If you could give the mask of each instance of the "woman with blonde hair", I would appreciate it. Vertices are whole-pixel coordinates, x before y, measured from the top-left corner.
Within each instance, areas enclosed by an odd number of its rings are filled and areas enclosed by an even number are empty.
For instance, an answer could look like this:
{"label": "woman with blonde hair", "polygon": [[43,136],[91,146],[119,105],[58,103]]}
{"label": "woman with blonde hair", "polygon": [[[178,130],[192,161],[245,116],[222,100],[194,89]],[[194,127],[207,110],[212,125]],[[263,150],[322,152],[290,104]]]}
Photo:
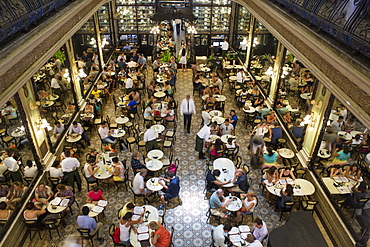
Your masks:
{"label": "woman with blonde hair", "polygon": [[170,246],[171,238],[169,231],[166,230],[159,222],[151,221],[149,224],[149,228],[153,230],[154,230],[151,237],[151,243],[156,247],[168,247]]}

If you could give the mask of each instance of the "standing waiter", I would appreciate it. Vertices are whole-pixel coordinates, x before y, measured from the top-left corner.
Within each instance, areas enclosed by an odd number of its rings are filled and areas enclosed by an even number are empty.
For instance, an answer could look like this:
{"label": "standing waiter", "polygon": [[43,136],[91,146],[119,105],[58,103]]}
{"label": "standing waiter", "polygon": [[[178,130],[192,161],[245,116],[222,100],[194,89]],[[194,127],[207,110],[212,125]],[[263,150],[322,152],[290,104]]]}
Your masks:
{"label": "standing waiter", "polygon": [[215,131],[215,127],[211,124],[213,123],[209,123],[208,125],[204,125],[201,129],[197,134],[196,139],[196,144],[195,149],[198,153],[199,151],[199,159],[205,159],[203,149],[204,145],[204,141],[209,141],[209,137],[211,133]]}
{"label": "standing waiter", "polygon": [[196,110],[195,105],[193,99],[190,98],[190,95],[187,95],[185,99],[184,98],[181,104],[180,111],[181,116],[183,116],[184,120],[184,129],[188,130],[187,131],[187,133],[190,133],[190,129],[192,116],[194,113],[194,117],[196,114]]}

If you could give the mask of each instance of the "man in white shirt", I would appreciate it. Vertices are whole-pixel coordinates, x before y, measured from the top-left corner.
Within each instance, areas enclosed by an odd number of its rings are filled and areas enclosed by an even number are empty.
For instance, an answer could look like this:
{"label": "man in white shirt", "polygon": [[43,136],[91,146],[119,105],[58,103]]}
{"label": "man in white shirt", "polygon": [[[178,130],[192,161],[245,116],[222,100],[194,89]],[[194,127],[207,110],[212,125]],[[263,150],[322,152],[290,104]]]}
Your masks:
{"label": "man in white shirt", "polygon": [[221,45],[222,53],[222,57],[226,57],[225,56],[229,48],[229,43],[228,43],[226,38],[225,38]]}
{"label": "man in white shirt", "polygon": [[214,244],[212,244],[216,247],[227,247],[229,242],[228,235],[227,233],[232,229],[232,226],[230,224],[222,225],[222,224],[218,226],[213,230],[213,236]]}
{"label": "man in white shirt", "polygon": [[[81,124],[76,121],[74,121],[70,127],[69,132],[69,136],[73,136],[71,135],[74,134],[81,135],[82,139],[84,139],[87,143],[88,146],[90,146],[90,140]],[[84,145],[81,143],[83,147],[84,149]]]}
{"label": "man in white shirt", "polygon": [[12,177],[13,181],[16,181],[23,182],[21,172],[20,174],[18,162],[14,159],[14,152],[13,150],[9,150],[8,153],[8,157],[6,157],[3,161],[3,162],[8,168]]}
{"label": "man in white shirt", "polygon": [[133,58],[132,59],[131,57],[130,62],[127,63],[127,67],[128,66],[130,70],[135,70],[133,69],[137,67],[137,63],[135,62]]}
{"label": "man in white shirt", "polygon": [[58,137],[64,130],[64,124],[63,124],[58,121],[56,121],[54,125],[54,127],[53,134],[55,138],[59,138]]}
{"label": "man in white shirt", "polygon": [[158,56],[152,64],[153,71],[154,73],[158,73],[159,71],[160,63],[160,59]]}
{"label": "man in white shirt", "polygon": [[330,124],[329,128],[331,129],[333,133],[339,133],[337,132],[341,131],[344,117],[343,116],[339,116],[337,121],[334,121]]}
{"label": "man in white shirt", "polygon": [[65,174],[66,172],[67,180],[68,184],[73,186],[75,181],[77,184],[78,190],[81,191],[81,180],[80,176],[78,172],[78,167],[80,166],[80,162],[75,158],[71,157],[70,151],[69,150],[64,152],[66,157],[63,161],[62,159],[62,170]]}
{"label": "man in white shirt", "polygon": [[26,167],[24,169],[24,177],[35,177],[37,173],[37,168],[31,160],[27,160],[26,165]]}
{"label": "man in white shirt", "polygon": [[127,75],[125,82],[126,94],[132,93],[131,92],[133,88],[133,81],[130,76]]}
{"label": "man in white shirt", "polygon": [[211,109],[212,108],[207,108],[206,110],[202,111],[202,115],[203,125],[208,125],[210,123],[211,119],[211,117],[209,113]]}
{"label": "man in white shirt", "polygon": [[187,95],[185,99],[183,99],[183,100],[180,107],[180,113],[182,117],[183,115],[184,121],[184,129],[188,130],[187,131],[187,133],[190,133],[190,129],[192,117],[193,114],[196,115],[196,110],[195,105],[193,99],[190,98],[190,95]]}
{"label": "man in white shirt", "polygon": [[225,119],[225,122],[220,126],[222,134],[222,135],[226,135],[226,134],[230,135],[234,135],[234,128],[232,124],[231,126],[229,119]]}
{"label": "man in white shirt", "polygon": [[265,222],[263,222],[258,216],[254,221],[254,226],[255,226],[253,230],[253,234],[255,238],[256,239],[262,243],[265,238],[266,238],[268,234],[268,230],[266,226]]}
{"label": "man in white shirt", "polygon": [[57,74],[55,74],[51,81],[50,88],[51,86],[52,92],[52,93],[57,95],[60,96],[61,94],[61,88],[59,84],[57,78],[60,76]]}
{"label": "man in white shirt", "polygon": [[340,113],[342,117],[343,115],[343,121],[345,122],[347,118],[348,113],[346,107],[343,105],[341,105],[340,110],[341,108]]}
{"label": "man in white shirt", "polygon": [[211,126],[211,124],[207,124],[209,125],[204,125],[201,130],[197,133],[196,139],[196,143],[195,150],[199,152],[199,159],[205,159],[203,149],[204,145],[204,141],[208,142],[209,141],[209,137],[212,132],[215,132],[215,130],[214,126]]}
{"label": "man in white shirt", "polygon": [[237,73],[236,77],[237,75],[237,83],[243,83],[246,78],[244,71],[245,70],[241,70]]}
{"label": "man in white shirt", "polygon": [[116,138],[111,136],[111,132],[110,131],[107,127],[107,123],[108,122],[104,121],[101,124],[101,125],[98,130],[98,132],[102,141],[102,142],[107,143],[115,143]]}
{"label": "man in white shirt", "polygon": [[263,247],[263,246],[260,241],[255,239],[255,238],[252,234],[248,234],[246,240],[246,241],[248,244],[249,242],[248,247]]}
{"label": "man in white shirt", "polygon": [[144,134],[144,140],[146,143],[147,151],[150,151],[154,149],[157,149],[158,147],[156,139],[156,134],[154,130],[152,129],[150,124],[147,124],[146,127],[147,129],[145,133]]}
{"label": "man in white shirt", "polygon": [[146,194],[146,196],[147,196],[152,193],[150,192],[152,191],[148,191],[145,187],[144,177],[147,175],[147,169],[143,168],[135,176],[133,182],[133,189],[134,193],[138,195],[142,194]]}
{"label": "man in white shirt", "polygon": [[50,168],[49,173],[50,177],[59,178],[59,183],[63,181],[62,180],[64,176],[64,174],[60,167],[61,165],[59,159],[57,160],[55,160]]}
{"label": "man in white shirt", "polygon": [[222,85],[223,85],[222,81],[217,74],[215,76],[214,74],[213,80],[213,84],[214,86],[218,86],[219,89],[222,90]]}

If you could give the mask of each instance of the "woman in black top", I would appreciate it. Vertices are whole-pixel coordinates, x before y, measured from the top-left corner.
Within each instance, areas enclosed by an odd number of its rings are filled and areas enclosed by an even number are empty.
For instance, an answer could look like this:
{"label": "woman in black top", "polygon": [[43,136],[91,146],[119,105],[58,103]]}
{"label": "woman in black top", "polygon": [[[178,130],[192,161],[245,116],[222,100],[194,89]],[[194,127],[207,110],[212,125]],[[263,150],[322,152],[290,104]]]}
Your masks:
{"label": "woman in black top", "polygon": [[279,179],[285,179],[290,178],[294,180],[296,179],[290,167],[285,167],[280,173]]}

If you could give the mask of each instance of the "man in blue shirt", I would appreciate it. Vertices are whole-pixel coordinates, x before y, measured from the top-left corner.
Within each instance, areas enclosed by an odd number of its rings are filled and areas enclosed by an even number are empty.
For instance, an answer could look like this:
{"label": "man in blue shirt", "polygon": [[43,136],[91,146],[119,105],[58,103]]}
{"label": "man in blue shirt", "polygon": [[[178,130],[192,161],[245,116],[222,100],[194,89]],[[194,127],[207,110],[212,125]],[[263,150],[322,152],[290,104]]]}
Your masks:
{"label": "man in blue shirt", "polygon": [[[166,200],[167,201],[178,196],[180,189],[180,183],[178,177],[174,175],[174,173],[170,171],[167,171],[166,174],[166,178],[159,177],[160,181],[159,182],[163,187],[162,192],[161,190],[160,196],[162,203],[162,205],[158,208],[159,210],[164,208],[166,204]],[[165,182],[170,184],[167,186],[165,183]]]}
{"label": "man in blue shirt", "polygon": [[226,198],[222,195],[224,195],[224,191],[221,189],[217,189],[212,195],[209,200],[211,213],[212,215],[217,216],[224,218],[227,218],[227,215],[225,215],[225,211],[226,211],[225,207],[232,201],[232,199],[226,200]]}
{"label": "man in blue shirt", "polygon": [[132,94],[131,96],[130,94],[129,99],[130,103],[129,101],[127,108],[128,106],[129,113],[133,113],[135,114],[137,110],[137,108],[135,107],[137,103],[136,102],[133,98]]}
{"label": "man in blue shirt", "polygon": [[231,110],[230,113],[229,117],[230,121],[230,122],[234,127],[234,131],[235,133],[236,126],[238,119],[237,115],[236,114],[235,110]]}
{"label": "man in blue shirt", "polygon": [[147,61],[145,57],[144,58],[143,54],[139,54],[138,62],[139,66],[139,70],[141,71],[145,69],[146,69],[147,65]]}
{"label": "man in blue shirt", "polygon": [[100,244],[102,244],[104,240],[103,237],[103,225],[101,222],[97,223],[96,223],[95,219],[88,216],[90,210],[89,207],[85,206],[82,209],[82,211],[83,215],[78,216],[77,221],[77,223],[80,228],[83,228],[90,229],[90,233],[88,234],[91,236],[95,236],[93,235],[97,234],[98,240]]}

